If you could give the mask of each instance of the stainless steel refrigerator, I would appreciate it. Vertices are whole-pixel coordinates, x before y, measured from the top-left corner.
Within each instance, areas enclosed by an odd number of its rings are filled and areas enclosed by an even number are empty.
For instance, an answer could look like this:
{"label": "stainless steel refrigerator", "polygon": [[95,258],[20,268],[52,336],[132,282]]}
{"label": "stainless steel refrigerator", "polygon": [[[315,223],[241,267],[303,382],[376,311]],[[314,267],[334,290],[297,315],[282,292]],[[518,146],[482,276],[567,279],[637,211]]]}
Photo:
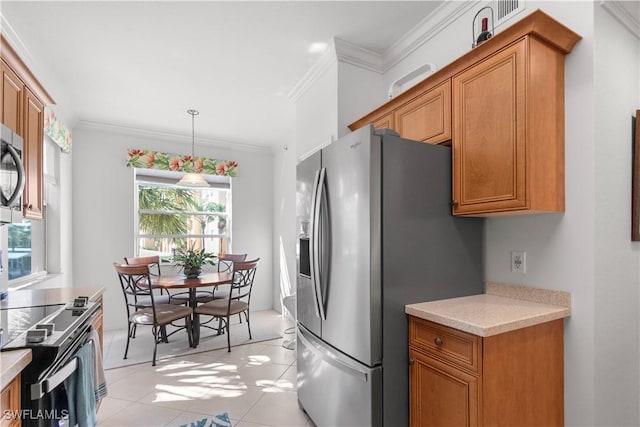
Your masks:
{"label": "stainless steel refrigerator", "polygon": [[408,352],[408,321],[404,311],[405,304],[483,293],[483,220],[476,218],[459,218],[451,216],[451,148],[402,139],[390,130],[378,131],[369,126],[345,136],[300,162],[297,168],[297,224],[299,235],[297,251],[297,391],[300,405],[317,426],[407,426],[409,417]]}

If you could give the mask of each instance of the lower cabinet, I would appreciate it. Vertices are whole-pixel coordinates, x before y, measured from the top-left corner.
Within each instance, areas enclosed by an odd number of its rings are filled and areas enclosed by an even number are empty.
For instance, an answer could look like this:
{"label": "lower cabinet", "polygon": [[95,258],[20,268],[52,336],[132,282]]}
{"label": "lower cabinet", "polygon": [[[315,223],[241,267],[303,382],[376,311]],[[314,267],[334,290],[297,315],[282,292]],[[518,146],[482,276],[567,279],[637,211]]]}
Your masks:
{"label": "lower cabinet", "polygon": [[18,416],[14,418],[11,414],[17,414],[21,407],[21,395],[20,397],[21,389],[21,377],[19,373],[6,387],[4,387],[0,393],[0,407],[2,411],[0,415],[0,427],[20,427],[21,423],[21,418]]}
{"label": "lower cabinet", "polygon": [[487,337],[481,337],[411,316],[409,334],[410,380],[410,426],[417,426],[562,426],[564,422],[563,339],[563,323],[561,319]]}

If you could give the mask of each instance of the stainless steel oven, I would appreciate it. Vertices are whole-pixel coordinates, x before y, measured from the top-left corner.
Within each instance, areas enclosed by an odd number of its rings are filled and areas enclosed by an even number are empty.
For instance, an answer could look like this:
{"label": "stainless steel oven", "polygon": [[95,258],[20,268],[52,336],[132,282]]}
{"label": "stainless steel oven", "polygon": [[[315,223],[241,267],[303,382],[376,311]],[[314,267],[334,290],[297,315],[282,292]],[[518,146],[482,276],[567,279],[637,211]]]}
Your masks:
{"label": "stainless steel oven", "polygon": [[0,223],[9,223],[18,221],[22,219],[22,194],[24,187],[26,178],[23,163],[23,155],[24,143],[22,138],[5,125],[0,125],[1,152],[0,153]]}
{"label": "stainless steel oven", "polygon": [[82,297],[84,303],[78,309],[78,304],[34,307],[12,308],[0,311],[5,329],[5,340],[1,350],[6,351],[21,348],[30,348],[32,352],[32,360],[21,373],[22,405],[20,415],[22,427],[58,427],[66,424],[69,413],[69,396],[65,387],[65,382],[76,370],[79,364],[75,354],[90,338],[92,318],[96,315],[99,305],[93,302],[88,302],[88,298]]}

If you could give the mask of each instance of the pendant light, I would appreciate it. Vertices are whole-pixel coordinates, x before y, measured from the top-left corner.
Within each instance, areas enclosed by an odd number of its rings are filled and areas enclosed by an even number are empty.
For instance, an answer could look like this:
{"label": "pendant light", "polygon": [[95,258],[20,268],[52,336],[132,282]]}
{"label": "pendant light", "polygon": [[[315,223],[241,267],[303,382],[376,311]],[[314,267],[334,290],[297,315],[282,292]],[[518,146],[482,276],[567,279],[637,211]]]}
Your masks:
{"label": "pendant light", "polygon": [[[209,187],[208,183],[205,179],[202,174],[198,173],[190,172],[192,173],[186,173],[182,178],[177,184],[181,186],[194,187]],[[192,116],[192,166],[194,161],[195,143],[195,138],[194,125],[195,117],[200,112],[194,109],[190,109],[186,112]]]}

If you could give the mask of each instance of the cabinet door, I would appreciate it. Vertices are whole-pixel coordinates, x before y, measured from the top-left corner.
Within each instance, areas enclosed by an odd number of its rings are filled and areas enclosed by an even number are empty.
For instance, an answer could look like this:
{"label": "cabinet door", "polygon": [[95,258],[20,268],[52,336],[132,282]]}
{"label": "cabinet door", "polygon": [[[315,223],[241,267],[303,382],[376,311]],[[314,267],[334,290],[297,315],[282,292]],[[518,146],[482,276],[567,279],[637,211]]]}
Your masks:
{"label": "cabinet door", "polygon": [[44,125],[43,104],[27,89],[25,89],[25,120],[23,137],[25,146],[23,160],[26,172],[26,180],[24,194],[24,217],[30,219],[43,219],[43,141]]}
{"label": "cabinet door", "polygon": [[391,129],[396,130],[395,125],[393,112],[391,112],[375,120],[373,123],[374,128],[379,129]]}
{"label": "cabinet door", "polygon": [[404,138],[433,143],[441,143],[451,140],[451,84],[449,79],[433,88],[396,110],[394,115],[398,133]]}
{"label": "cabinet door", "polygon": [[453,186],[454,214],[470,214],[525,209],[527,205],[526,159],[525,118],[525,78],[526,44],[521,41],[497,53],[453,78],[453,176]]}
{"label": "cabinet door", "polygon": [[21,385],[20,387],[21,377],[19,373],[0,393],[0,407],[3,412],[0,416],[0,427],[19,427],[21,423],[20,417],[14,417],[10,415],[8,411],[18,411],[21,406]]}
{"label": "cabinet door", "polygon": [[2,73],[2,88],[0,102],[0,117],[3,123],[17,133],[21,132],[23,98],[24,86],[22,82],[3,61],[0,65],[0,69]]}
{"label": "cabinet door", "polygon": [[427,356],[411,348],[410,350],[410,427],[416,427],[457,426],[462,427],[478,426],[479,416],[479,382],[478,377],[452,367]]}

